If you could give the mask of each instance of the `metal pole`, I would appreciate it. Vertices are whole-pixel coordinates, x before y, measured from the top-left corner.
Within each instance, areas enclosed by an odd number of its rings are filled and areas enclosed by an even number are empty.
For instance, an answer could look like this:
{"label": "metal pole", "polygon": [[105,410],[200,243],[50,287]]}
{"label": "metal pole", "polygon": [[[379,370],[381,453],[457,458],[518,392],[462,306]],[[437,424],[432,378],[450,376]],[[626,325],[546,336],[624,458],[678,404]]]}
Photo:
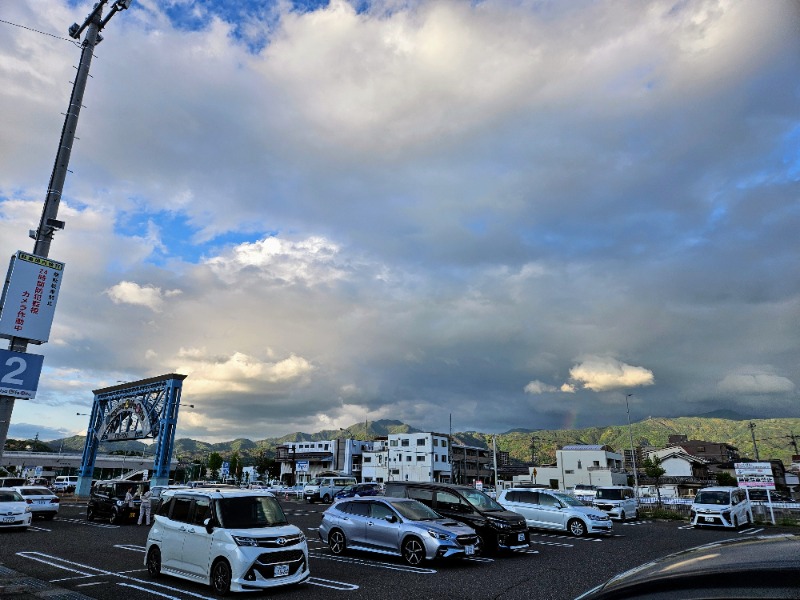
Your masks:
{"label": "metal pole", "polygon": [[631,455],[632,463],[634,474],[634,478],[635,486],[634,484],[635,495],[638,500],[638,473],[636,465],[636,459],[633,441],[629,407],[628,398],[634,394],[626,394],[626,406],[631,450]]}
{"label": "metal pole", "polygon": [[[102,8],[109,0],[100,0],[82,26],[75,24],[70,28],[70,35],[76,39],[86,27],[86,35],[83,42],[81,57],[64,123],[56,156],[38,229],[31,234],[35,241],[33,254],[44,258],[48,257],[54,231],[63,229],[64,223],[56,219],[65,180],[79,115],[94,49],[100,38],[99,31],[117,11],[128,9],[131,0],[117,0],[105,21],[102,20]],[[4,450],[15,398],[10,396],[0,396],[0,459]],[[26,352],[29,339],[15,337],[10,340],[9,350],[17,352]]]}

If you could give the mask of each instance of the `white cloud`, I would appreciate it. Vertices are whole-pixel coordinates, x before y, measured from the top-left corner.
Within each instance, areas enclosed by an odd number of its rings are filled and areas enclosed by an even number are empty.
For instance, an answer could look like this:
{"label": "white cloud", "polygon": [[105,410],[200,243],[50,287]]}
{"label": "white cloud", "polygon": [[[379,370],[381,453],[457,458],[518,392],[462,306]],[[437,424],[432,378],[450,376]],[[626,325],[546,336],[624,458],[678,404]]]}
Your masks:
{"label": "white cloud", "polygon": [[745,367],[737,372],[727,374],[718,384],[717,388],[721,393],[735,395],[749,395],[790,394],[795,392],[796,386],[789,378],[778,375],[768,368]]}
{"label": "white cloud", "polygon": [[643,367],[632,366],[621,362],[616,359],[609,357],[590,356],[570,369],[570,378],[579,386],[596,392],[600,392],[646,386],[654,385],[654,377],[651,371]]}
{"label": "white cloud", "polygon": [[546,384],[538,380],[533,380],[526,385],[524,389],[525,393],[530,394],[541,394],[549,392],[556,392],[560,389],[551,385]]}
{"label": "white cloud", "polygon": [[169,298],[181,294],[180,290],[169,290],[162,293],[161,289],[151,285],[141,286],[133,282],[123,281],[104,291],[115,304],[129,304],[133,305],[144,306],[155,312],[160,312],[163,306],[165,297]]}

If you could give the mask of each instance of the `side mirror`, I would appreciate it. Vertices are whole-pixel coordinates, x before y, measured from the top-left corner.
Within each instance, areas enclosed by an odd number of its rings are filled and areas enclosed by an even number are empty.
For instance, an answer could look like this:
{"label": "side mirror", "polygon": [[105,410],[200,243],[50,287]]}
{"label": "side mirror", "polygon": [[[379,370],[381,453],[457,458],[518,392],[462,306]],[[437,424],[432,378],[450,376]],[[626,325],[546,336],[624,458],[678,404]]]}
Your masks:
{"label": "side mirror", "polygon": [[213,531],[213,526],[211,518],[206,518],[203,522],[203,524],[207,533],[211,534]]}
{"label": "side mirror", "polygon": [[386,521],[390,523],[394,523],[397,521],[397,517],[394,515],[387,515],[385,518]]}

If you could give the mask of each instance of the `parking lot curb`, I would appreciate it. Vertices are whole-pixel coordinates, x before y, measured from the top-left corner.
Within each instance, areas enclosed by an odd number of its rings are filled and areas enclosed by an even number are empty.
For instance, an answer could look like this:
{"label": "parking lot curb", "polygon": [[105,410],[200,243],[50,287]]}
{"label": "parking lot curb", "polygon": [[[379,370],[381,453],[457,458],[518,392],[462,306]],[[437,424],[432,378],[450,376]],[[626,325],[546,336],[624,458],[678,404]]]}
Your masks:
{"label": "parking lot curb", "polygon": [[47,582],[33,578],[25,574],[13,570],[0,563],[0,597],[16,600],[32,599],[65,600],[92,600],[91,597],[54,586]]}

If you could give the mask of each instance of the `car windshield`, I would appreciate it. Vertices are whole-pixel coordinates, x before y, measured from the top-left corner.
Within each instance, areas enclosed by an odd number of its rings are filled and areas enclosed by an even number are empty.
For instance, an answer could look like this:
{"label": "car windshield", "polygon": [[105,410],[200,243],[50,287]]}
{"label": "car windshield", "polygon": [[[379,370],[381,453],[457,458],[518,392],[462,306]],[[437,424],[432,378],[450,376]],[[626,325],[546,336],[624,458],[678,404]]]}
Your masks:
{"label": "car windshield", "polygon": [[585,505],[577,499],[569,495],[565,494],[552,494],[557,498],[563,503],[568,506],[574,506],[581,507]]}
{"label": "car windshield", "polygon": [[24,496],[52,495],[52,493],[49,489],[43,488],[25,488],[19,491]]}
{"label": "car windshield", "polygon": [[402,516],[408,520],[419,521],[435,520],[444,518],[429,507],[417,501],[409,501],[407,502],[400,502],[392,504],[393,508]]}
{"label": "car windshield", "polygon": [[343,487],[340,493],[348,493],[354,490],[355,486],[351,485],[350,485]]}
{"label": "car windshield", "polygon": [[729,504],[729,496],[728,492],[722,491],[701,491],[695,496],[695,504],[724,505]]}
{"label": "car windshield", "polygon": [[275,498],[267,496],[241,496],[243,497],[225,498],[217,502],[218,516],[223,527],[231,529],[242,529],[270,527],[286,525],[287,521],[281,508]]}
{"label": "car windshield", "polygon": [[623,499],[621,489],[615,489],[599,489],[596,494],[596,498],[600,499],[615,500],[619,500]]}
{"label": "car windshield", "polygon": [[475,490],[470,490],[462,491],[462,493],[469,503],[476,508],[486,511],[505,511],[503,507],[490,497],[477,489]]}
{"label": "car windshield", "polygon": [[0,502],[19,502],[24,500],[21,495],[14,491],[0,491]]}

